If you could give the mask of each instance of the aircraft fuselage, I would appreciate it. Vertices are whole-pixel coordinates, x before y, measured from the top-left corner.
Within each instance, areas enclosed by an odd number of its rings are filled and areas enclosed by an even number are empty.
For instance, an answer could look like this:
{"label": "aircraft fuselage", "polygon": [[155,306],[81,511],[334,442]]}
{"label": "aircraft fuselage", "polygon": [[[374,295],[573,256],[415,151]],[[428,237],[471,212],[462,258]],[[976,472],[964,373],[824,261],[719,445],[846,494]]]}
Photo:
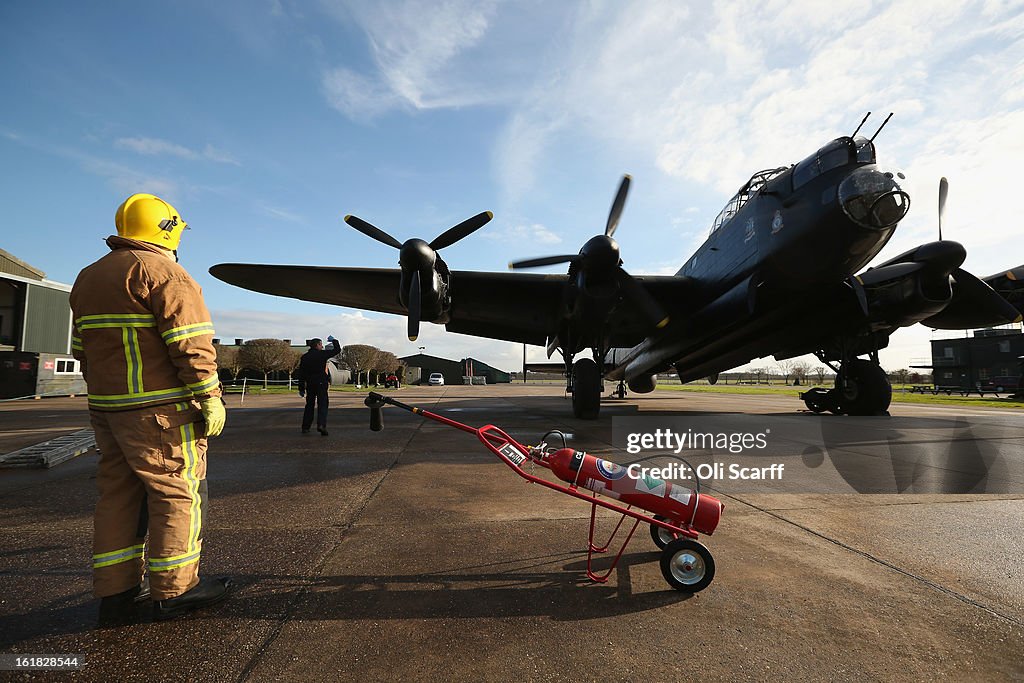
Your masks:
{"label": "aircraft fuselage", "polygon": [[778,350],[777,335],[766,334],[764,328],[785,322],[788,311],[806,309],[816,298],[840,286],[864,266],[884,247],[909,206],[909,197],[899,188],[897,176],[877,166],[873,146],[868,140],[845,137],[833,141],[793,167],[756,173],[729,203],[716,220],[709,237],[676,274],[696,282],[693,296],[680,303],[677,321],[632,349],[614,349],[606,358],[607,378],[629,380],[676,366],[682,378],[696,372],[690,379],[718,372]]}

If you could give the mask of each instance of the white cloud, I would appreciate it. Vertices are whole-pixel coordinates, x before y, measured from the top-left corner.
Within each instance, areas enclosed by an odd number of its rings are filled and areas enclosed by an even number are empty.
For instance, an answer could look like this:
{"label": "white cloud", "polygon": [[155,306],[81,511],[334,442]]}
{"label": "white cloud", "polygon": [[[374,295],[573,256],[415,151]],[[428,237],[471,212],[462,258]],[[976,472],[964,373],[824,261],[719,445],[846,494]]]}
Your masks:
{"label": "white cloud", "polygon": [[483,238],[509,243],[513,243],[521,245],[554,245],[563,242],[560,237],[542,224],[537,223],[529,224],[515,224],[503,229],[486,231],[482,234]]}
{"label": "white cloud", "polygon": [[196,151],[178,144],[157,138],[139,137],[128,137],[115,140],[114,145],[117,149],[122,149],[149,156],[172,156],[183,159],[190,160],[206,159],[215,162],[236,165],[240,165],[238,161],[225,152],[208,144],[200,151]]}
{"label": "white cloud", "polygon": [[304,222],[303,217],[293,212],[261,202],[257,202],[257,207],[265,213],[275,218],[289,222],[298,223]]}
{"label": "white cloud", "polygon": [[344,67],[339,67],[325,72],[322,77],[322,86],[326,97],[330,105],[339,111],[356,120],[367,120],[403,104],[403,100],[392,90],[378,80],[371,79]]}
{"label": "white cloud", "polygon": [[208,144],[203,147],[202,156],[207,159],[216,162],[229,164],[237,166],[242,166],[235,158],[225,151],[214,147]]}
{"label": "white cloud", "polygon": [[481,83],[472,83],[449,76],[454,64],[465,52],[478,46],[488,29],[497,5],[496,0],[450,0],[440,3],[427,0],[403,0],[395,2],[368,1],[339,4],[325,3],[325,9],[336,18],[347,23],[353,21],[366,33],[375,69],[365,76],[344,65],[326,70],[321,80],[330,105],[356,120],[371,118],[391,109],[402,106],[418,109],[465,106],[487,102],[494,89]]}
{"label": "white cloud", "polygon": [[[862,112],[872,108],[897,111],[887,141],[912,129],[917,139],[941,133],[941,119],[966,117],[981,123],[995,105],[1007,106],[1023,97],[1020,15],[1008,8],[990,7],[982,17],[975,6],[956,2],[931,3],[924,14],[918,2],[868,3],[771,2],[749,7],[723,3],[692,6],[668,0],[617,5],[594,4],[581,11],[562,62],[540,77],[526,104],[511,114],[499,147],[498,175],[512,196],[522,196],[553,147],[559,129],[584,129],[596,139],[655,159],[664,173],[707,186],[727,197],[755,170],[797,161],[831,138],[852,130]],[[566,74],[560,88],[549,88],[550,73]]]}
{"label": "white cloud", "polygon": [[115,147],[135,152],[139,154],[156,156],[161,155],[168,155],[190,160],[200,158],[197,153],[180,145],[156,138],[131,137],[117,139],[114,143]]}

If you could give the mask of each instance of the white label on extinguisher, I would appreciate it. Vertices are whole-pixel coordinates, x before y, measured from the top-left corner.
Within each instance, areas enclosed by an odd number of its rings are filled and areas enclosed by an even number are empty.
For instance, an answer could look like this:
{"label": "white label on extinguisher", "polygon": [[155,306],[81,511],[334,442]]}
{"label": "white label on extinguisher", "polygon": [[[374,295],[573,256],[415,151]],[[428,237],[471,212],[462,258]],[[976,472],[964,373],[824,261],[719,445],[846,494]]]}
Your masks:
{"label": "white label on extinguisher", "polygon": [[505,443],[497,450],[516,465],[521,465],[527,458],[527,456],[523,454],[510,443]]}
{"label": "white label on extinguisher", "polygon": [[669,497],[679,502],[684,505],[688,505],[692,493],[689,489],[679,486],[673,486],[669,493]]}
{"label": "white label on extinguisher", "polygon": [[584,485],[587,488],[599,494],[619,500],[620,494],[607,486],[603,480],[588,478]]}

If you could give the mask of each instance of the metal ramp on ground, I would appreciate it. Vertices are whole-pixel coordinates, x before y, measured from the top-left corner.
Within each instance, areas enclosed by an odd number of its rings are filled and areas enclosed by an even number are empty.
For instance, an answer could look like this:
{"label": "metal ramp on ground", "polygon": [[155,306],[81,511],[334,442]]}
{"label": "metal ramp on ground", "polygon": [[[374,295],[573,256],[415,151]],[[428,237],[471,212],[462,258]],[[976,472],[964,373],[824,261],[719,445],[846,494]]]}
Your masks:
{"label": "metal ramp on ground", "polygon": [[62,436],[0,456],[0,467],[49,468],[75,457],[87,451],[95,445],[95,436],[92,429],[86,429]]}

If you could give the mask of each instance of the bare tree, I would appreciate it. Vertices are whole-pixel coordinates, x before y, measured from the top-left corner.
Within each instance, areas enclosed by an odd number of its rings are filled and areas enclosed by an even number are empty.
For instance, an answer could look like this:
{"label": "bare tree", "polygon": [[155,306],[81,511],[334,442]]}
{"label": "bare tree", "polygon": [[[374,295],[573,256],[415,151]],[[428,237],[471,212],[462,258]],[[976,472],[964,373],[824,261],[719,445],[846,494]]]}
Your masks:
{"label": "bare tree", "polygon": [[891,374],[896,380],[899,384],[904,385],[907,383],[908,378],[910,374],[910,369],[902,368]]}
{"label": "bare tree", "polygon": [[356,384],[361,384],[361,373],[367,372],[367,383],[369,380],[369,372],[373,370],[379,354],[382,352],[375,347],[369,345],[357,344],[344,346],[341,351],[340,362],[342,367],[351,371],[356,379]]}
{"label": "bare tree", "polygon": [[385,377],[389,374],[396,371],[400,364],[400,362],[393,352],[380,350],[376,358],[374,359],[373,368],[377,375],[377,383],[381,383],[379,376],[383,374]]}
{"label": "bare tree", "polygon": [[291,377],[293,376],[299,365],[304,351],[289,347],[291,354],[290,358],[282,365],[281,369],[287,371]]}
{"label": "bare tree", "polygon": [[795,361],[791,359],[787,359],[785,360],[777,360],[776,364],[783,378],[783,383],[788,385],[789,380]]}
{"label": "bare tree", "polygon": [[794,359],[790,364],[790,375],[793,377],[794,385],[801,384],[806,384],[806,379],[812,369],[811,364],[805,360],[799,359]]}
{"label": "bare tree", "polygon": [[264,376],[264,389],[266,389],[269,372],[290,368],[294,358],[294,353],[286,341],[279,339],[255,339],[246,341],[240,350],[242,366],[262,372]]}
{"label": "bare tree", "polygon": [[827,370],[827,366],[821,365],[814,370],[817,376],[819,384],[824,384],[824,378]]}
{"label": "bare tree", "polygon": [[215,349],[217,356],[217,363],[218,369],[223,369],[228,371],[231,375],[233,380],[237,380],[238,376],[244,368],[241,359],[240,348],[236,346],[227,346],[216,344]]}

